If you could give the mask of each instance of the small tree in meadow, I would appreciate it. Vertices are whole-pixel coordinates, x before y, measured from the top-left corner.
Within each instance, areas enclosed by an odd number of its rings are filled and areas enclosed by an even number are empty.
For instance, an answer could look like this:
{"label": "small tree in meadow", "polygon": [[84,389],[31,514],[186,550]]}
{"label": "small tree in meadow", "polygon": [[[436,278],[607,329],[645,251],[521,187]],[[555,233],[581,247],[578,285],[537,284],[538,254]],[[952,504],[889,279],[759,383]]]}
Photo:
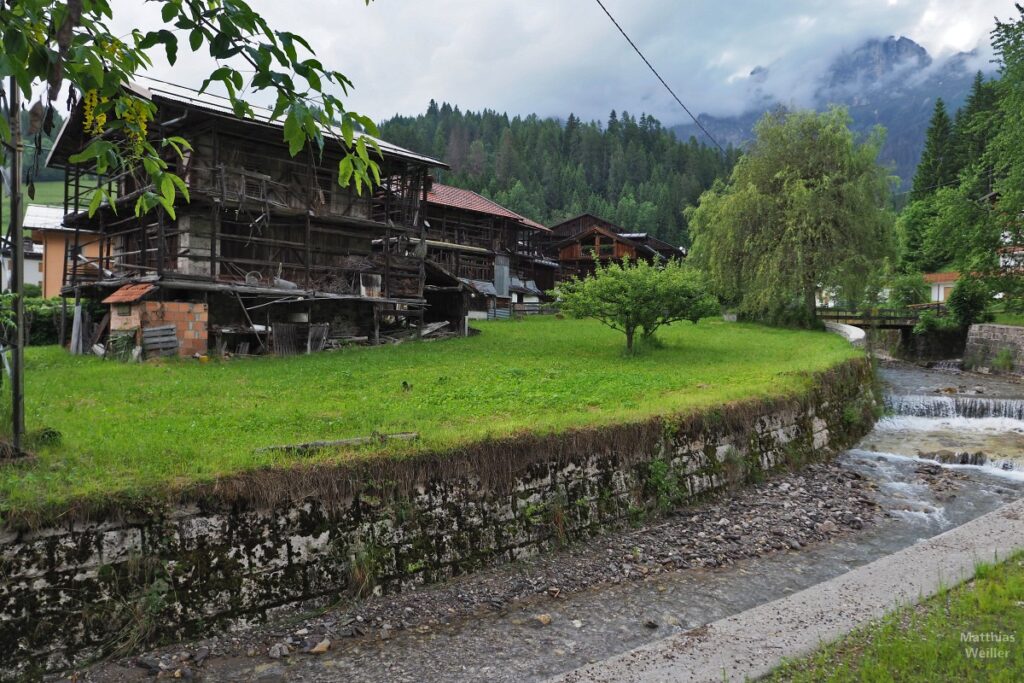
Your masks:
{"label": "small tree in meadow", "polygon": [[661,326],[684,320],[696,323],[698,319],[719,313],[719,302],[710,294],[700,274],[675,260],[665,265],[653,265],[645,261],[627,262],[598,266],[594,274],[585,278],[574,278],[559,285],[552,294],[560,300],[562,310],[575,318],[592,318],[626,335],[626,349],[632,352],[637,334],[649,340]]}

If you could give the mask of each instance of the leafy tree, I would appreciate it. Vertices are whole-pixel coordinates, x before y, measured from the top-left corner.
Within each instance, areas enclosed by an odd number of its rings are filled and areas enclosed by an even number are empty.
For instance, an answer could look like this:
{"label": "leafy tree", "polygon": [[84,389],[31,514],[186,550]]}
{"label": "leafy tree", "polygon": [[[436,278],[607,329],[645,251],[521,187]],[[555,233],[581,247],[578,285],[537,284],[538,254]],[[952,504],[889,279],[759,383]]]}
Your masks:
{"label": "leafy tree", "polygon": [[816,293],[821,286],[831,289],[854,278],[864,279],[892,250],[892,219],[886,208],[891,179],[875,161],[884,135],[881,129],[859,144],[849,129],[849,115],[838,107],[825,113],[780,111],[767,113],[755,126],[756,140],[735,167],[728,183],[719,183],[701,196],[699,206],[687,212],[694,241],[691,257],[707,270],[716,294],[736,303],[743,314],[764,319],[784,310],[798,311],[802,324],[812,324],[815,319]]}
{"label": "leafy tree", "polygon": [[930,288],[920,272],[898,275],[889,282],[889,302],[898,307],[903,307],[911,305],[928,303],[930,299]]}
{"label": "leafy tree", "polygon": [[1009,249],[1024,246],[1024,127],[1024,9],[1017,6],[1018,16],[1014,21],[998,21],[992,35],[992,42],[1000,62],[1000,78],[992,83],[978,76],[966,105],[957,113],[955,131],[959,161],[963,165],[954,185],[933,190],[930,195],[907,206],[899,219],[904,246],[903,264],[906,269],[935,269],[947,265],[984,282],[989,291],[1001,293],[1007,310],[1024,308],[1024,281],[1019,268],[1007,267],[999,259]]}
{"label": "leafy tree", "polygon": [[559,301],[563,311],[577,318],[594,318],[611,328],[625,333],[627,350],[632,353],[637,332],[646,340],[651,339],[660,327],[685,320],[695,323],[700,319],[718,313],[719,309],[717,300],[709,294],[700,274],[676,260],[663,266],[653,265],[645,261],[598,265],[594,274],[583,279],[575,278],[562,283],[552,293]]}
{"label": "leafy tree", "polygon": [[896,220],[896,231],[901,252],[900,265],[901,270],[906,273],[936,271],[948,258],[948,249],[942,256],[926,250],[926,242],[931,246],[937,246],[929,240],[930,231],[937,218],[936,202],[933,195],[917,201],[912,202],[905,207]]}
{"label": "leafy tree", "polygon": [[948,185],[956,177],[955,158],[956,151],[953,136],[952,124],[942,99],[938,97],[926,135],[925,146],[914,178],[910,197],[912,201],[921,199],[932,193],[938,188]]}
{"label": "leafy tree", "polygon": [[[379,169],[371,154],[377,143],[359,134],[359,129],[376,132],[373,120],[347,109],[332,90],[346,92],[352,83],[342,74],[319,63],[307,41],[295,33],[275,30],[243,0],[158,0],[165,28],[147,33],[136,29],[127,36],[116,36],[107,25],[113,15],[109,0],[21,0],[0,5],[0,30],[3,34],[4,55],[0,59],[0,78],[12,77],[26,99],[31,99],[34,84],[47,84],[47,112],[41,115],[41,128],[48,134],[52,130],[54,103],[65,84],[71,87],[70,103],[83,96],[87,131],[97,137],[75,160],[96,162],[101,173],[139,170],[155,189],[142,194],[135,205],[137,214],[161,205],[173,216],[176,196],[188,196],[183,180],[169,172],[160,151],[171,147],[180,155],[189,144],[180,138],[155,138],[148,125],[153,119],[156,107],[127,88],[133,77],[151,65],[151,51],[162,46],[171,65],[175,64],[180,40],[187,36],[187,48],[195,52],[205,47],[218,66],[207,75],[202,90],[215,81],[224,86],[235,114],[241,117],[254,117],[254,110],[242,92],[257,95],[266,91],[276,96],[271,119],[283,120],[284,138],[294,156],[308,144],[323,148],[325,135],[337,134],[345,141],[348,150],[339,166],[339,183],[353,182],[360,191],[363,185],[379,181]],[[8,143],[11,133],[6,122],[0,123],[0,137]],[[91,211],[95,210],[104,196],[103,191],[95,193]]]}
{"label": "leafy tree", "polygon": [[993,34],[993,45],[1001,60],[1000,78],[997,84],[1000,117],[999,128],[986,152],[987,161],[992,170],[995,181],[992,188],[998,201],[995,207],[995,218],[1008,246],[1024,246],[1024,6],[1017,4],[1018,17],[1012,22],[997,21]]}

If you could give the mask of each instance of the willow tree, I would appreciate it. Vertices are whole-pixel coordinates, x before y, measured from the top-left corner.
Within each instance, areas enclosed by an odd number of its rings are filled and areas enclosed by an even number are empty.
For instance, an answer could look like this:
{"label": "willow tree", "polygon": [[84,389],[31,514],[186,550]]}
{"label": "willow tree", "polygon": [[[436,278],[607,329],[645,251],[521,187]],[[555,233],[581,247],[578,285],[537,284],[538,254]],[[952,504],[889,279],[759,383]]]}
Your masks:
{"label": "willow tree", "polygon": [[698,207],[687,210],[693,242],[691,258],[706,270],[717,293],[724,301],[735,303],[745,315],[761,318],[776,317],[782,310],[795,309],[805,325],[814,321],[818,288],[849,288],[851,283],[862,282],[893,250],[892,214],[886,209],[892,180],[876,161],[885,133],[879,127],[863,141],[857,141],[849,128],[850,118],[845,110],[837,107],[825,113],[776,111],[767,113],[755,127],[756,138],[735,167],[727,183],[720,183],[701,195]]}

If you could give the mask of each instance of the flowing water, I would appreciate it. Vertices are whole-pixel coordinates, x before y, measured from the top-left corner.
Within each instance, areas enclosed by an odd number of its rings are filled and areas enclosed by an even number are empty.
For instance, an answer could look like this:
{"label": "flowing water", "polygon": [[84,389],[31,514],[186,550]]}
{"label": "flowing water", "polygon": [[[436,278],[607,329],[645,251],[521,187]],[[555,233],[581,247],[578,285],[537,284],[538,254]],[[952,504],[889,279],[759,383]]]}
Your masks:
{"label": "flowing water", "polygon": [[[888,513],[879,523],[843,539],[800,550],[740,562],[725,568],[692,570],[663,574],[642,582],[598,587],[562,600],[516,606],[504,613],[481,616],[426,633],[405,632],[386,642],[365,642],[317,663],[318,673],[369,680],[421,681],[466,680],[511,681],[540,680],[683,630],[692,628],[804,589],[961,524],[1024,495],[1024,400],[1023,386],[999,380],[901,367],[882,370],[888,385],[887,405],[891,411],[857,447],[842,454],[839,462],[875,483],[877,500]],[[952,460],[969,453],[977,464],[941,464],[948,474],[937,478],[935,458]],[[551,623],[539,629],[533,616],[541,611],[551,614]]]}

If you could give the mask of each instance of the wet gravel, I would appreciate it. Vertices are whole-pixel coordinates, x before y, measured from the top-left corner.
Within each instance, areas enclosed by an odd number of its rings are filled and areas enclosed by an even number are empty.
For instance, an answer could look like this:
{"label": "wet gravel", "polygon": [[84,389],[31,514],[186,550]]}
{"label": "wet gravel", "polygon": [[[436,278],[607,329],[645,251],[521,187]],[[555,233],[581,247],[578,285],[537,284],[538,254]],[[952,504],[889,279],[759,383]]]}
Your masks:
{"label": "wet gravel", "polygon": [[[191,643],[172,646],[97,665],[72,675],[76,681],[124,681],[171,678],[186,680],[332,680],[327,663],[339,651],[378,646],[396,636],[427,637],[434,631],[457,626],[471,628],[472,620],[537,603],[530,624],[542,630],[551,622],[543,607],[582,591],[649,580],[665,573],[723,567],[746,559],[791,552],[864,529],[886,514],[872,496],[875,485],[856,472],[835,463],[809,465],[797,473],[780,474],[763,483],[727,493],[666,518],[634,528],[606,534],[554,552],[395,595],[372,597],[357,604],[349,601],[314,615],[296,610],[280,612],[271,623],[253,625]],[[645,628],[658,628],[656,621],[645,624]]]}

